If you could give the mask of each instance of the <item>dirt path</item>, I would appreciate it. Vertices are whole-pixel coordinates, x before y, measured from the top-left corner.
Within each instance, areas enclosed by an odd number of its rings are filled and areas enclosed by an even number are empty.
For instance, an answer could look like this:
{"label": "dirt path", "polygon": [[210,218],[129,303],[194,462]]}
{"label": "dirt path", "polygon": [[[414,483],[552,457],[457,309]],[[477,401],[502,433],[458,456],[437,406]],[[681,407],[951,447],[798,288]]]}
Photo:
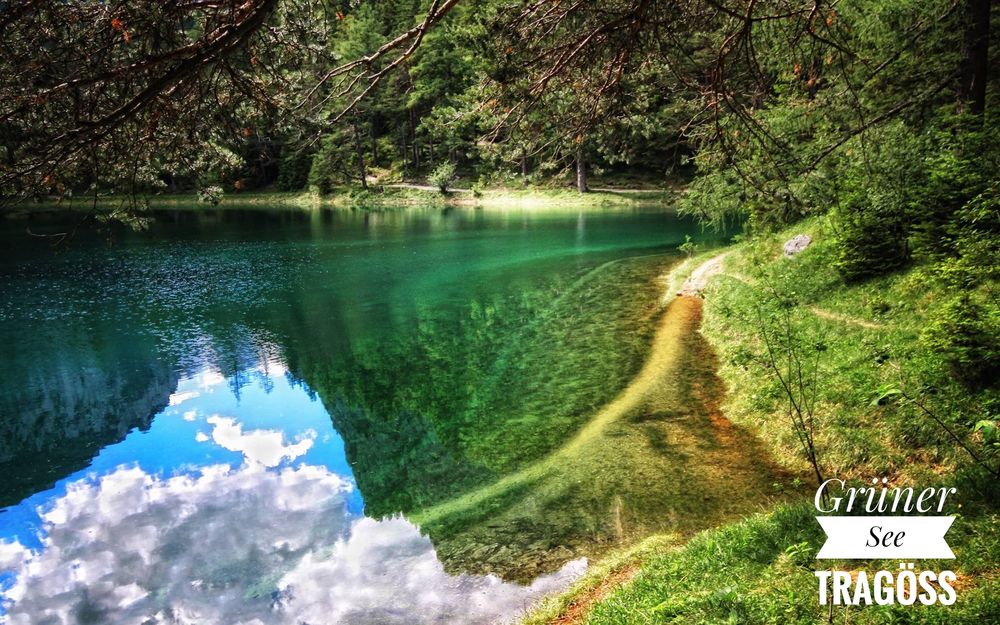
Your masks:
{"label": "dirt path", "polygon": [[723,273],[724,264],[725,258],[732,252],[724,252],[715,256],[704,262],[696,268],[684,282],[678,295],[689,296],[697,296],[705,289],[710,278]]}
{"label": "dirt path", "polygon": [[633,580],[640,570],[639,563],[631,563],[612,572],[598,584],[570,602],[560,614],[548,622],[549,625],[574,625],[584,622],[592,607],[606,598],[615,590]]}
{"label": "dirt path", "polygon": [[[731,271],[724,271],[724,259],[732,252],[724,252],[707,260],[696,268],[684,283],[678,295],[684,295],[697,296],[705,289],[709,280],[716,275],[724,275],[740,281],[750,286],[754,286],[755,281],[747,276]],[[886,326],[879,323],[830,311],[814,306],[809,306],[808,310],[813,314],[823,319],[854,325],[868,329],[881,329]]]}
{"label": "dirt path", "polygon": [[[439,192],[438,186],[422,185],[407,183],[392,183],[381,185],[387,188],[408,189],[433,192]],[[471,193],[471,189],[466,189],[450,187],[448,188],[449,193]]]}
{"label": "dirt path", "polygon": [[667,191],[671,191],[671,189],[649,189],[627,188],[592,187],[588,190],[592,192],[609,193],[634,194],[653,193],[662,193]]}
{"label": "dirt path", "polygon": [[883,324],[841,314],[825,310],[811,305],[809,309],[812,313],[821,318],[859,326],[868,329],[880,329],[885,328]]}

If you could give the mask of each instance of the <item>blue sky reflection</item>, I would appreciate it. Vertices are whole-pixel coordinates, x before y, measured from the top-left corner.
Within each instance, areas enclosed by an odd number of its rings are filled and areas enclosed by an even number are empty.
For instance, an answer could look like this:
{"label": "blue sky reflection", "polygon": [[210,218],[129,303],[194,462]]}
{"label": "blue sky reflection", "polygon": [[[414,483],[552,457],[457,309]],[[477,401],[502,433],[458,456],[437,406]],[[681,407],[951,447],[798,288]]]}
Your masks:
{"label": "blue sky reflection", "polygon": [[239,384],[209,369],[182,381],[147,431],[132,431],[121,443],[104,448],[90,466],[0,514],[0,623],[42,625],[95,623],[164,624],[207,623],[255,624],[414,623],[422,622],[491,623],[509,620],[540,597],[563,588],[584,570],[585,561],[575,561],[527,586],[511,585],[493,576],[447,575],[429,539],[404,518],[368,519],[340,438],[321,402],[274,361],[238,375]]}

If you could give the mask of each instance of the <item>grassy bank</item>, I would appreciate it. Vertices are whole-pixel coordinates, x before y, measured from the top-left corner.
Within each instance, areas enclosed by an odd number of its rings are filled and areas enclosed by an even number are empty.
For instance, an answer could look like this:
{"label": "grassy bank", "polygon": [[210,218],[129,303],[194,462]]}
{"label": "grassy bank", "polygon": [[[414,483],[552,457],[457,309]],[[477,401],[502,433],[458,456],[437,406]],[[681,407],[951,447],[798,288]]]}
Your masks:
{"label": "grassy bank", "polygon": [[[845,562],[816,561],[814,557],[824,540],[811,506],[803,504],[783,507],[701,534],[682,546],[676,546],[665,537],[652,539],[635,550],[615,557],[585,578],[565,596],[550,600],[524,622],[528,625],[577,622],[593,625],[621,625],[727,623],[743,625],[757,623],[806,624],[830,622],[830,608],[818,605],[818,582],[813,572],[822,568],[875,571],[899,569],[897,561]],[[917,562],[917,569],[955,570],[958,601],[952,606],[903,606],[835,607],[831,622],[843,624],[910,623],[980,624],[1000,620],[1000,603],[995,600],[1000,589],[996,555],[1000,550],[1000,521],[994,512],[980,509],[958,520],[948,536],[957,560]],[[603,584],[608,579],[638,568],[610,592]],[[579,604],[588,607],[583,614],[573,611]],[[587,600],[596,593],[597,601]]]}
{"label": "grassy bank", "polygon": [[[948,535],[956,561],[930,561],[922,568],[955,570],[959,574],[958,601],[954,606],[905,606],[839,607],[831,614],[834,623],[980,623],[1000,620],[1000,536],[995,481],[972,469],[972,461],[941,424],[976,446],[976,435],[968,435],[976,421],[988,415],[997,398],[995,390],[970,387],[959,382],[925,336],[934,312],[949,295],[929,277],[926,263],[868,282],[846,285],[833,269],[832,227],[825,219],[815,219],[769,236],[759,236],[729,248],[722,274],[712,278],[706,290],[702,331],[718,358],[718,374],[725,386],[721,412],[736,425],[756,433],[769,454],[792,474],[808,475],[810,470],[789,418],[787,397],[772,368],[764,336],[793,343],[806,364],[805,394],[815,406],[815,435],[820,468],[824,475],[860,480],[883,475],[898,483],[953,485],[959,487],[958,518]],[[815,623],[831,620],[829,609],[818,605],[815,569],[896,570],[898,562],[820,562],[814,556],[824,540],[811,505],[803,496],[798,501],[701,534],[683,546],[663,535],[610,558],[568,593],[550,601],[525,621],[530,624],[579,622],[594,625],[662,623]],[[800,232],[811,235],[813,243],[802,253],[787,259],[782,252],[783,243]],[[669,285],[668,297],[677,291],[682,277],[718,251],[688,260]]]}
{"label": "grassy bank", "polygon": [[[706,314],[702,331],[719,356],[719,374],[728,389],[723,408],[730,420],[754,428],[786,466],[804,468],[804,459],[787,415],[787,398],[769,365],[764,335],[794,342],[815,381],[805,392],[815,404],[816,438],[820,467],[825,475],[862,479],[877,475],[904,482],[936,481],[969,463],[970,458],[947,431],[966,437],[978,419],[986,418],[998,398],[995,389],[968,386],[958,380],[943,357],[927,339],[926,329],[949,292],[932,279],[925,264],[858,284],[845,284],[833,268],[834,251],[832,226],[822,218],[770,236],[761,236],[735,247],[706,293]],[[800,232],[812,236],[813,244],[791,259],[782,255],[782,243]]]}

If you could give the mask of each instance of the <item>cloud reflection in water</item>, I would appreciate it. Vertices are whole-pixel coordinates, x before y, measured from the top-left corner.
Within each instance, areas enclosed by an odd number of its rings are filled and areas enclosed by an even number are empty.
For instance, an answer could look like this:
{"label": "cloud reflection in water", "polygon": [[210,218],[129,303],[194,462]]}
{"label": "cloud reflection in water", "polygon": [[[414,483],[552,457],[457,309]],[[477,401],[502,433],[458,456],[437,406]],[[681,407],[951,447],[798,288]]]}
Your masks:
{"label": "cloud reflection in water", "polygon": [[[102,470],[99,461],[92,470],[75,476],[38,507],[40,529],[32,542],[16,539],[31,528],[7,528],[0,539],[0,570],[9,571],[1,595],[6,609],[0,621],[16,625],[115,623],[142,625],[202,623],[296,625],[441,622],[456,623],[493,623],[511,619],[538,598],[565,587],[585,569],[585,561],[575,561],[526,587],[507,583],[493,576],[447,575],[429,539],[403,517],[379,520],[364,517],[353,503],[357,497],[340,441],[327,418],[270,420],[260,415],[288,413],[307,392],[279,378],[265,393],[244,389],[242,403],[229,396],[225,384],[188,395],[158,417],[149,433],[133,433],[108,460],[126,460]],[[139,435],[158,439],[144,442],[169,454],[171,440],[182,439],[203,449],[218,448],[243,455],[227,463],[208,453],[210,464],[195,466],[196,451],[177,452],[172,469],[144,467],[138,444],[128,440]],[[248,405],[256,412],[245,416],[255,427],[241,421]]]}

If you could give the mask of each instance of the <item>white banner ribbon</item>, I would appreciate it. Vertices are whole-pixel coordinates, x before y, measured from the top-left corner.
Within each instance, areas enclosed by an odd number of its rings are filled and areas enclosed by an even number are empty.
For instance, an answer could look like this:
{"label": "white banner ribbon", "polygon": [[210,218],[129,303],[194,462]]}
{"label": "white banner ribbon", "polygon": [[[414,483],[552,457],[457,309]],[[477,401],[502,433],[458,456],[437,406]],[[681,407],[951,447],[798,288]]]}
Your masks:
{"label": "white banner ribbon", "polygon": [[918,559],[951,559],[955,556],[945,540],[945,534],[953,523],[954,516],[863,516],[855,517],[833,516],[817,516],[817,520],[827,534],[827,540],[817,555],[817,559],[882,559],[895,558]]}

